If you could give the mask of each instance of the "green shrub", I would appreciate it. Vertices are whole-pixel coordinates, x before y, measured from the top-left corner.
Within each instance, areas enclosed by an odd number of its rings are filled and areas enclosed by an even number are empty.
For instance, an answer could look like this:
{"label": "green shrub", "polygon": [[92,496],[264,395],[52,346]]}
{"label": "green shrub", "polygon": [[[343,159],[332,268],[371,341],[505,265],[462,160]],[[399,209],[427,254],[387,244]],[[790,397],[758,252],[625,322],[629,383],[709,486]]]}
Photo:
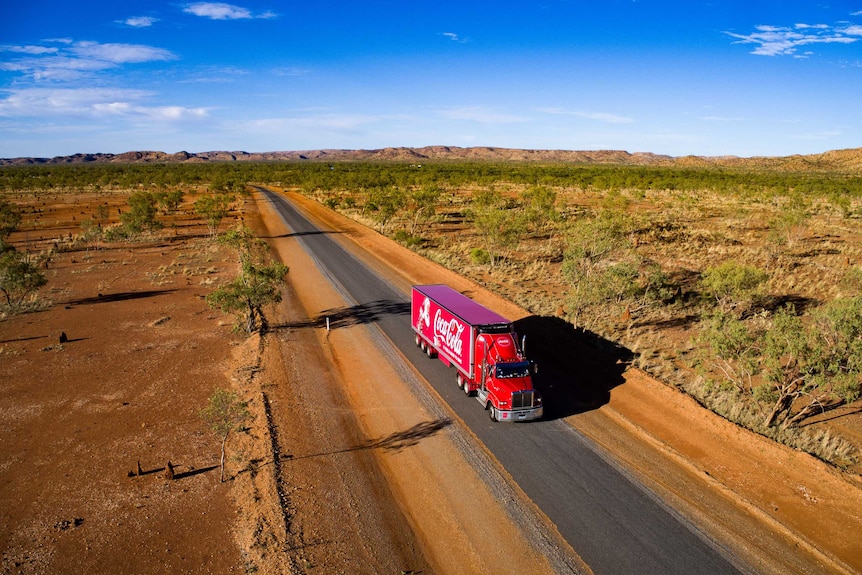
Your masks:
{"label": "green shrub", "polygon": [[481,265],[486,265],[491,262],[491,258],[489,253],[485,249],[481,248],[473,248],[470,252],[470,256],[471,260],[474,264]]}

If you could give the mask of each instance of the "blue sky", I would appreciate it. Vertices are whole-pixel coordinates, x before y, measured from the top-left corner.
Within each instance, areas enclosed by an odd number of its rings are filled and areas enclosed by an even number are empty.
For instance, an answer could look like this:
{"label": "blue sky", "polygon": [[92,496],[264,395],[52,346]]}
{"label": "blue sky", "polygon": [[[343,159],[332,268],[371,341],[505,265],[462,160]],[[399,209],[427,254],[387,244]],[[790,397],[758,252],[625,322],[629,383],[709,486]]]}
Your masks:
{"label": "blue sky", "polygon": [[296,2],[253,0],[233,3],[33,0],[0,3],[0,158],[141,150],[202,152],[216,150],[266,151],[439,145],[581,150],[611,149],[681,155],[791,155],[862,146],[862,1],[531,0],[490,2],[437,0]]}

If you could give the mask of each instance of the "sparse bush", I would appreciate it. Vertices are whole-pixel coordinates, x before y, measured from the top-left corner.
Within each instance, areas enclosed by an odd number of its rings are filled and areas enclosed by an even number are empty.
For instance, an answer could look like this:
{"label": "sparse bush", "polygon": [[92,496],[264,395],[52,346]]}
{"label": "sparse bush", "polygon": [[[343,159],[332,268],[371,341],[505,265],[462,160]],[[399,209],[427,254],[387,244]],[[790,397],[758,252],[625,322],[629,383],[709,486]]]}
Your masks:
{"label": "sparse bush", "polygon": [[164,214],[172,214],[177,211],[184,198],[184,193],[180,190],[176,190],[169,192],[156,192],[155,197],[160,210]]}
{"label": "sparse bush", "polygon": [[759,291],[769,278],[766,272],[754,267],[728,260],[714,267],[709,268],[703,272],[699,286],[705,295],[717,304],[720,310],[725,313],[735,310],[740,313],[747,310],[759,294]]}
{"label": "sparse bush", "polygon": [[470,257],[472,262],[477,265],[488,265],[491,260],[490,256],[486,250],[482,248],[474,248],[470,250]]}
{"label": "sparse bush", "polygon": [[0,292],[4,296],[7,307],[12,311],[16,311],[20,309],[26,299],[47,283],[47,279],[30,260],[27,255],[12,249],[8,249],[0,255]]}
{"label": "sparse bush", "polygon": [[411,233],[406,230],[396,230],[393,237],[397,241],[401,243],[407,247],[415,247],[421,245],[423,241],[421,237],[412,235]]}
{"label": "sparse bush", "polygon": [[135,192],[128,199],[129,210],[120,214],[120,219],[126,231],[129,235],[134,235],[144,231],[155,230],[162,228],[161,223],[156,220],[157,211],[156,206],[156,196],[150,192]]}
{"label": "sparse bush", "polygon": [[198,198],[194,205],[195,212],[206,220],[210,236],[213,237],[217,234],[220,223],[229,214],[230,206],[235,198],[233,194],[221,193],[216,194],[205,194]]}
{"label": "sparse bush", "polygon": [[0,253],[4,252],[12,248],[6,243],[9,237],[17,228],[21,220],[21,216],[11,203],[4,200],[0,202]]}

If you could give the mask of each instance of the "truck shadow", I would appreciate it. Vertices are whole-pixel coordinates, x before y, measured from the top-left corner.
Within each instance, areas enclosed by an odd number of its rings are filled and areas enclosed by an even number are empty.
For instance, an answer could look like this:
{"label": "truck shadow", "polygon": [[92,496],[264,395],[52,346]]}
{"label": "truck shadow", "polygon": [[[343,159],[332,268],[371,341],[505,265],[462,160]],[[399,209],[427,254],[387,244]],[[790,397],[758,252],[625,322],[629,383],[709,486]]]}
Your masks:
{"label": "truck shadow", "polygon": [[535,388],[542,394],[544,406],[544,420],[556,419],[596,409],[610,401],[610,390],[624,382],[623,373],[633,358],[632,352],[591,332],[576,328],[562,318],[543,316],[530,316],[514,322],[515,329],[521,338],[526,336],[526,355],[538,364],[538,371],[534,377]]}

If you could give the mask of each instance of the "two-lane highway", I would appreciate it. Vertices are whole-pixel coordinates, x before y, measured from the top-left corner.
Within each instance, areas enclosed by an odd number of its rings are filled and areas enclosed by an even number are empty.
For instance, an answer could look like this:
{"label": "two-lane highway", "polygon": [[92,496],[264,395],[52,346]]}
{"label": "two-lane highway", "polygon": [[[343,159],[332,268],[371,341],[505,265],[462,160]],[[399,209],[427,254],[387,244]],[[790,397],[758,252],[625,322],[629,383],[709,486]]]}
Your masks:
{"label": "two-lane highway", "polygon": [[455,386],[455,372],[437,360],[430,360],[415,347],[409,320],[409,294],[399,292],[390,284],[377,276],[329,236],[318,229],[298,212],[282,195],[259,188],[327,276],[349,301],[363,309],[374,309],[373,323],[421,373],[501,464],[529,497],[556,526],[562,535],[596,574],[724,574],[740,572],[728,558],[699,531],[621,469],[602,456],[602,452],[561,419],[523,424],[490,423],[485,411],[474,399],[468,398]]}

